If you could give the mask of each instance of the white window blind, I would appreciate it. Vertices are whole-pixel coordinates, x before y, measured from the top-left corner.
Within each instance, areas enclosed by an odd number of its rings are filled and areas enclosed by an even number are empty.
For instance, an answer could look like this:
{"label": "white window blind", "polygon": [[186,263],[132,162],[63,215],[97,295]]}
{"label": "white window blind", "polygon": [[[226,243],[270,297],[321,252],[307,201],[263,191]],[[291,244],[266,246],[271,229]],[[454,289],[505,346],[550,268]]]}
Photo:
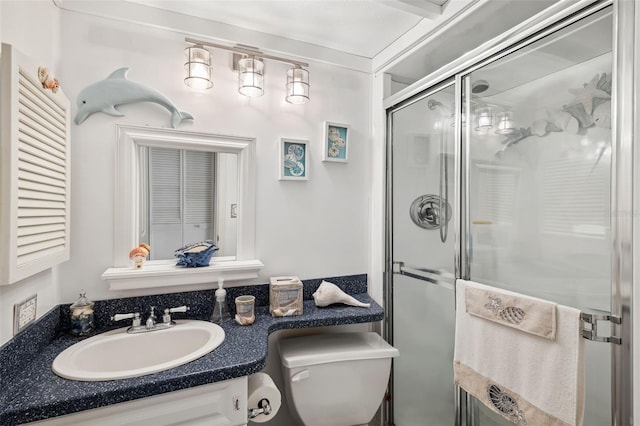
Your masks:
{"label": "white window blind", "polygon": [[151,225],[166,224],[182,224],[182,170],[181,151],[176,149],[154,148],[149,148],[149,166],[151,178],[150,196],[151,206]]}
{"label": "white window blind", "polygon": [[165,258],[181,245],[212,238],[214,226],[215,174],[216,153],[151,147],[149,153],[150,184],[149,189],[150,207],[150,242],[159,258]]}
{"label": "white window blind", "polygon": [[186,151],[185,160],[185,222],[190,224],[209,223],[213,223],[213,207],[214,189],[213,185],[214,179],[213,173],[214,169],[214,153],[206,153],[191,151]]}
{"label": "white window blind", "polygon": [[477,215],[473,220],[484,220],[489,221],[495,224],[504,224],[509,225],[513,222],[518,172],[512,169],[480,165],[477,165],[477,171],[476,176],[480,190],[477,193],[479,194]]}
{"label": "white window blind", "polygon": [[610,204],[609,191],[609,168],[604,156],[597,165],[596,160],[584,157],[571,159],[560,159],[545,162],[542,166],[542,228],[544,232],[560,234],[580,235],[586,237],[603,238],[609,227],[609,208]]}

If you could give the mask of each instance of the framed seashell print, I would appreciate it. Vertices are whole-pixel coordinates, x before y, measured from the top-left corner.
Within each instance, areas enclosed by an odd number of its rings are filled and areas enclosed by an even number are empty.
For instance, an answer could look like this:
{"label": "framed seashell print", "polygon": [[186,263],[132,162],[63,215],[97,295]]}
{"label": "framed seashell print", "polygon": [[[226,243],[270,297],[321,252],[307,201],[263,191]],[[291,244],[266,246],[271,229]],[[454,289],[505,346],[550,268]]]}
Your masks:
{"label": "framed seashell print", "polygon": [[282,138],[280,141],[279,158],[279,180],[309,180],[308,141],[304,140]]}
{"label": "framed seashell print", "polygon": [[348,162],[348,155],[349,143],[348,139],[350,130],[349,125],[325,121],[324,126],[323,151],[323,161],[344,162]]}

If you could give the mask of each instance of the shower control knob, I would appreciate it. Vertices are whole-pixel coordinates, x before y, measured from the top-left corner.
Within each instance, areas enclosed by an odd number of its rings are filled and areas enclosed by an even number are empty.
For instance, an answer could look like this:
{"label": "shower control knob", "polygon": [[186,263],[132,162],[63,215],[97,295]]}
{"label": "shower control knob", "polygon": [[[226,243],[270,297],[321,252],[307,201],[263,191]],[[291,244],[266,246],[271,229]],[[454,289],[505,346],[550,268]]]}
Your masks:
{"label": "shower control knob", "polygon": [[418,226],[425,229],[439,229],[451,219],[451,206],[443,199],[436,195],[422,195],[414,200],[410,207],[410,216],[413,222]]}

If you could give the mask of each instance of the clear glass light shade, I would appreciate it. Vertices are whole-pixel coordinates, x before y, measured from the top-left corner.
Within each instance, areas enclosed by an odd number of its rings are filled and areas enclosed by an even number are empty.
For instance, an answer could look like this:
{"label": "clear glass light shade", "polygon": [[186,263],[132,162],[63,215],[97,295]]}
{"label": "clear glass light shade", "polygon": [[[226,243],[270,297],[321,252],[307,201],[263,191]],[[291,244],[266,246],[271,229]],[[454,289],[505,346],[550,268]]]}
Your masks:
{"label": "clear glass light shade", "polygon": [[495,133],[500,134],[512,134],[515,130],[515,124],[513,118],[513,112],[509,111],[504,111],[496,115],[497,129]]}
{"label": "clear glass light shade", "polygon": [[309,74],[308,70],[303,69],[299,66],[296,65],[288,70],[287,75],[287,90],[286,101],[293,104],[303,104],[309,102]]}
{"label": "clear glass light shade", "polygon": [[493,124],[493,109],[490,107],[482,107],[478,109],[477,115],[478,125],[476,130],[486,130],[492,128]]}
{"label": "clear glass light shade", "polygon": [[238,90],[242,94],[249,97],[255,97],[262,96],[264,92],[264,63],[261,58],[249,57],[244,57],[238,60],[239,84]]}
{"label": "clear glass light shade", "polygon": [[185,49],[186,61],[185,65],[186,75],[184,81],[186,85],[194,89],[210,89],[213,85],[211,75],[212,71],[211,66],[211,56],[209,51],[199,46],[193,46]]}

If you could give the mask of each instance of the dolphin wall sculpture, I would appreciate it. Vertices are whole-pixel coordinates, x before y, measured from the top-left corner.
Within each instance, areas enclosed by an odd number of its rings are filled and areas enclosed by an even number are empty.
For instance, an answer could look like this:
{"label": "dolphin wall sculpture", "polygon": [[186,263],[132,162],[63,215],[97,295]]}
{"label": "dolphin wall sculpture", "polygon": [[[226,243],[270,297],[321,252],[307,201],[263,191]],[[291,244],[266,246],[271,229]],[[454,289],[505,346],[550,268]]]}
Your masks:
{"label": "dolphin wall sculpture", "polygon": [[156,103],[168,109],[171,114],[171,127],[176,128],[184,119],[194,119],[189,113],[179,111],[175,105],[166,97],[156,90],[131,81],[127,79],[128,67],[124,67],[116,70],[105,79],[88,86],[79,93],[77,100],[78,110],[74,120],[75,124],[82,124],[92,113],[101,112],[114,116],[123,116],[125,115],[115,108],[119,105],[141,102],[151,102]]}

